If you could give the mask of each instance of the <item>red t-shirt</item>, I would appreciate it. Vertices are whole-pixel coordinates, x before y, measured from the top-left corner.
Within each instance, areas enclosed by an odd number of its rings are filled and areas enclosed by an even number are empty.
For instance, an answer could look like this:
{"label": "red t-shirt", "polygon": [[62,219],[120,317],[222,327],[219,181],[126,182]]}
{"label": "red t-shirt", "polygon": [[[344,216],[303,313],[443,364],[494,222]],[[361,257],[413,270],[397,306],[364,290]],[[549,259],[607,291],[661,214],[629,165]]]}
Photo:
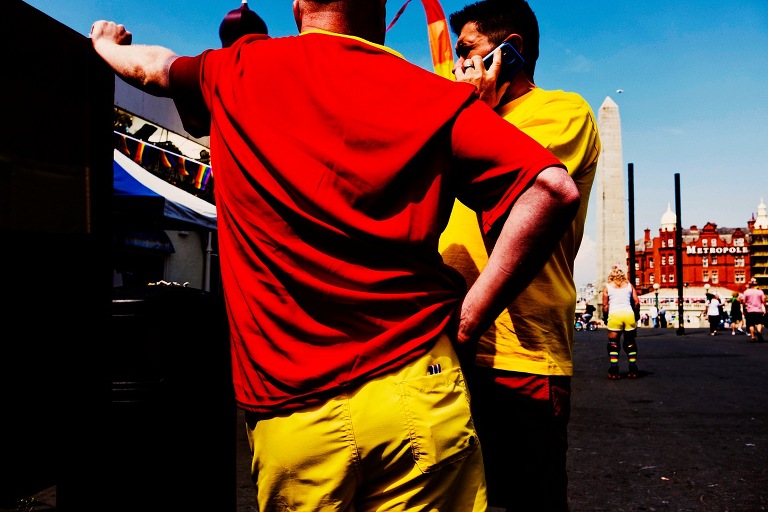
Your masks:
{"label": "red t-shirt", "polygon": [[401,366],[424,354],[448,323],[466,290],[464,278],[442,262],[436,246],[456,196],[481,214],[489,230],[544,167],[561,164],[550,153],[475,99],[474,87],[449,81],[411,64],[386,48],[354,38],[314,32],[285,38],[244,37],[230,47],[176,60],[171,69],[171,90],[187,126],[210,127],[212,166],[215,175],[222,282],[230,321],[236,400],[244,409],[269,414],[320,403],[331,394]]}

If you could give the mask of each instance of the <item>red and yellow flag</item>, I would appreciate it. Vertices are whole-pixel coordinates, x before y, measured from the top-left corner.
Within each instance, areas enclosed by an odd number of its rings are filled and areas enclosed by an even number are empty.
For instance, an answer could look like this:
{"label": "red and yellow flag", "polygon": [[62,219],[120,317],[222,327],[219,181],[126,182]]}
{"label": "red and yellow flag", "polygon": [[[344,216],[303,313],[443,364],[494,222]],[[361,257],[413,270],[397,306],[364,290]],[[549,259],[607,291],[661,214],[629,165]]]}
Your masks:
{"label": "red and yellow flag", "polygon": [[[426,14],[428,29],[429,42],[432,60],[435,73],[446,78],[453,80],[453,46],[451,42],[448,24],[439,0],[421,0]],[[393,19],[387,28],[387,31],[392,28],[404,11],[411,0],[406,0]]]}
{"label": "red and yellow flag", "polygon": [[119,140],[118,145],[118,149],[124,154],[128,156],[130,156],[130,151],[127,144],[126,136],[123,134],[118,134]]}
{"label": "red and yellow flag", "polygon": [[160,162],[163,167],[170,168],[174,167],[173,163],[171,162],[167,152],[161,150],[160,158]]}
{"label": "red and yellow flag", "polygon": [[182,176],[189,176],[190,174],[186,169],[186,161],[187,161],[183,156],[179,156],[178,162],[177,166],[179,174]]}
{"label": "red and yellow flag", "polygon": [[146,144],[142,142],[138,142],[136,152],[133,159],[136,163],[141,164],[142,164],[143,156],[145,150]]}
{"label": "red and yellow flag", "polygon": [[426,15],[428,27],[428,35],[434,70],[436,74],[454,80],[453,69],[453,47],[451,42],[449,29],[445,15],[441,6],[438,0],[422,0]]}

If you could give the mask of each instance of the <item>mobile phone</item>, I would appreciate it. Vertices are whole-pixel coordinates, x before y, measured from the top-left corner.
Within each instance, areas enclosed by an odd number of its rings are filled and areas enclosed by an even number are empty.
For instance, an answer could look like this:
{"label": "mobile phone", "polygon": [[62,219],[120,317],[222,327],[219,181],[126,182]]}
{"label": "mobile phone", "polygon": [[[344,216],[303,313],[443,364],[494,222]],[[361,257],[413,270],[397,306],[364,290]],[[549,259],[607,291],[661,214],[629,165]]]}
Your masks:
{"label": "mobile phone", "polygon": [[[502,52],[501,70],[496,82],[500,84],[509,81],[523,68],[524,62],[523,58],[513,45],[507,42],[503,42],[499,47]],[[495,49],[482,59],[487,71],[493,62],[493,56]]]}

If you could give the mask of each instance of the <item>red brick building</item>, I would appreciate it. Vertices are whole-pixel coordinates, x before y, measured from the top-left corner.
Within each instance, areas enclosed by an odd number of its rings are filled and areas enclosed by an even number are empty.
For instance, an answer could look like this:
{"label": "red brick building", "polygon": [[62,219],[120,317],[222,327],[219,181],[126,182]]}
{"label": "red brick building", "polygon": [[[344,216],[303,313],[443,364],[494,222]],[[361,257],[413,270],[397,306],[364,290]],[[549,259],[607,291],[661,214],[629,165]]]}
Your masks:
{"label": "red brick building", "polygon": [[[651,238],[651,229],[645,229],[644,238],[636,243],[635,254],[636,287],[639,294],[654,293],[654,284],[658,283],[660,289],[677,288],[681,280],[684,287],[711,287],[742,291],[753,274],[762,278],[762,252],[755,255],[758,261],[752,262],[751,245],[757,244],[755,248],[763,251],[761,234],[766,229],[761,229],[764,204],[760,203],[757,228],[754,215],[745,228],[718,228],[717,224],[708,221],[701,230],[695,225],[682,231],[682,251],[678,252],[676,246],[676,218],[670,207],[662,217],[658,236]],[[678,275],[676,258],[682,254],[682,275]],[[754,273],[753,263],[758,264],[758,270]]]}

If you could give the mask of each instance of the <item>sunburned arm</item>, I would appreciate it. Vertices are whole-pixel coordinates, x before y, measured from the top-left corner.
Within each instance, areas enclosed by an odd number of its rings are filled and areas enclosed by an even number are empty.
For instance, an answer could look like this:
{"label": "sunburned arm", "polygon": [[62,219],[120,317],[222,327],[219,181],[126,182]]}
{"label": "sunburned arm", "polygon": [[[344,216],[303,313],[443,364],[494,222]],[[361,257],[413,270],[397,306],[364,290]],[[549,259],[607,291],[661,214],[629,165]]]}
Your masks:
{"label": "sunburned arm", "polygon": [[458,337],[458,343],[474,342],[489,328],[494,320],[530,282],[542,267],[575,217],[580,201],[578,189],[566,171],[558,167],[550,167],[541,172],[530,187],[515,202],[494,244],[487,265],[467,294],[461,307]]}
{"label": "sunburned arm", "polygon": [[170,92],[169,72],[172,62],[178,57],[172,50],[159,46],[131,45],[133,35],[126,30],[124,26],[103,20],[95,22],[92,26],[90,36],[94,49],[99,55],[121,78],[147,93],[157,96],[168,96]]}

